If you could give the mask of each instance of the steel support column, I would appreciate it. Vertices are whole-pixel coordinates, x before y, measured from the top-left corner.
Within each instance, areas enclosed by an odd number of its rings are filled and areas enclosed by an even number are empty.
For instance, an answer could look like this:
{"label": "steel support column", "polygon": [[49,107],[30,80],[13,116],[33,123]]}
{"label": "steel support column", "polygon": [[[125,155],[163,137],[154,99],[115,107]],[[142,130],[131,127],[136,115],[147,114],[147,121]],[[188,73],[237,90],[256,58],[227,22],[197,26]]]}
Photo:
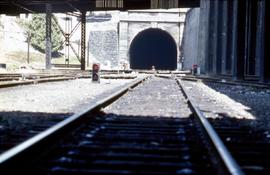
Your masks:
{"label": "steel support column", "polygon": [[212,43],[210,50],[211,53],[212,51],[211,57],[212,55],[212,73],[215,74],[217,73],[218,54],[217,52],[218,52],[218,21],[219,23],[218,18],[219,9],[218,7],[220,2],[217,0],[213,0],[212,2],[211,0],[212,6],[211,10],[212,12],[212,16],[211,14],[212,20],[212,39],[211,43]]}
{"label": "steel support column", "polygon": [[233,25],[234,19],[233,21],[234,16],[233,15],[234,11],[233,10],[233,6],[234,0],[227,0],[227,28],[226,47],[226,64],[225,71],[227,75],[233,75],[233,68],[232,52],[233,34],[234,30],[233,29]]}
{"label": "steel support column", "polygon": [[214,1],[210,1],[210,25],[209,23],[210,31],[209,48],[209,61],[208,59],[209,72],[216,74],[217,72],[217,46],[218,40],[217,36],[218,32],[218,5],[219,1],[217,0],[212,0]]}
{"label": "steel support column", "polygon": [[256,59],[258,62],[259,67],[259,71],[260,81],[263,82],[264,80],[264,48],[265,30],[264,32],[265,26],[264,27],[265,19],[265,0],[261,0],[263,1],[258,1],[257,18],[257,30],[256,47]]}
{"label": "steel support column", "polygon": [[[223,29],[223,1],[219,1],[221,2],[216,2],[218,3],[217,8],[217,34],[216,53],[216,74],[221,74],[222,64],[222,45],[223,39],[222,35]],[[223,0],[225,1],[227,0]]]}
{"label": "steel support column", "polygon": [[227,61],[227,42],[228,34],[227,36],[228,28],[228,0],[225,0],[221,2],[222,6],[221,10],[222,14],[221,13],[222,17],[221,32],[221,55],[221,72],[222,74],[226,74],[227,73],[226,69]]}
{"label": "steel support column", "polygon": [[246,1],[236,1],[238,5],[237,16],[237,61],[236,78],[241,80],[244,79],[245,71],[245,64],[246,46],[246,41],[247,43],[246,36],[246,31],[247,33],[246,27],[246,23],[247,9],[246,7],[248,2]]}
{"label": "steel support column", "polygon": [[86,68],[85,61],[85,57],[86,41],[86,12],[82,12],[81,17],[81,70],[85,70]]}
{"label": "steel support column", "polygon": [[233,13],[232,14],[232,34],[231,47],[231,51],[232,69],[232,75],[234,80],[238,79],[237,78],[237,59],[238,59],[237,55],[238,55],[237,51],[238,47],[237,48],[238,39],[237,41],[238,36],[238,32],[237,34],[238,28],[238,2],[234,0],[233,0],[232,7],[233,5],[232,9]]}
{"label": "steel support column", "polygon": [[270,22],[269,24],[270,18],[270,1],[266,0],[264,1],[265,7],[265,18],[264,23],[265,27],[264,29],[265,33],[264,42],[264,74],[264,81],[269,82],[270,82],[270,71],[269,67],[270,63],[270,45],[269,47],[270,39]]}
{"label": "steel support column", "polygon": [[209,37],[210,31],[209,33],[210,15],[210,1],[201,0],[200,3],[200,15],[199,24],[200,30],[199,28],[199,33],[198,56],[199,58],[198,62],[201,69],[201,72],[204,73],[208,74],[209,69],[208,65],[209,57],[209,48],[208,50],[209,44]]}
{"label": "steel support column", "polygon": [[248,69],[250,53],[250,40],[251,36],[250,38],[251,23],[250,14],[251,12],[251,0],[246,0],[245,3],[246,1],[245,7],[246,11],[245,12],[245,41],[244,45],[245,44],[244,61],[244,79],[248,73]]}
{"label": "steel support column", "polygon": [[51,20],[52,12],[52,8],[51,4],[46,4],[46,46],[45,50],[46,56],[45,55],[46,63],[46,69],[50,69],[51,67],[51,53],[52,49],[50,48],[52,48],[51,37]]}

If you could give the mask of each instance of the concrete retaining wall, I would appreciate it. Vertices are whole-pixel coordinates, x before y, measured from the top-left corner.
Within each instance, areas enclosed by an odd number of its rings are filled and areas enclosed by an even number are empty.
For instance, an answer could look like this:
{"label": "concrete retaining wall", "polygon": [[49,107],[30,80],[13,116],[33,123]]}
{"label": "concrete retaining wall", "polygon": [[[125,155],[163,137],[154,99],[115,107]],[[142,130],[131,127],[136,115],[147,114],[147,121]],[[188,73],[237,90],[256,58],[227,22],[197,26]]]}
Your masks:
{"label": "concrete retaining wall", "polygon": [[199,25],[200,9],[198,8],[194,8],[190,10],[189,10],[186,15],[186,19],[184,31],[184,37],[182,41],[182,54],[181,54],[183,57],[183,69],[186,70],[187,70],[191,69],[193,64],[198,64],[198,43]]}

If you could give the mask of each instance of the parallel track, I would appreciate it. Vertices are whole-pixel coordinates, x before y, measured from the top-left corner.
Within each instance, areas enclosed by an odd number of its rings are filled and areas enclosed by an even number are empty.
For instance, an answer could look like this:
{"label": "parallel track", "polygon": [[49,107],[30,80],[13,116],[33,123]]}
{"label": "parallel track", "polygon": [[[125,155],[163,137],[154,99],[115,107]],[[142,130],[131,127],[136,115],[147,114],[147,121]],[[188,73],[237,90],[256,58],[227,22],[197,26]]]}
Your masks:
{"label": "parallel track", "polygon": [[[53,73],[42,73],[22,74],[15,73],[13,74],[5,74],[1,73],[0,76],[0,88],[4,88],[23,85],[29,85],[33,84],[49,82],[62,81],[73,80],[79,78],[91,78],[91,73],[89,72],[84,71],[82,72],[76,71],[74,72]],[[115,71],[102,71],[100,74],[100,78],[105,79],[134,79],[138,76],[136,75],[122,74],[117,74],[117,72]]]}
{"label": "parallel track", "polygon": [[234,80],[230,77],[213,77],[199,76],[187,75],[181,76],[175,75],[179,78],[183,80],[192,81],[199,81],[208,82],[224,84],[232,85],[249,86],[259,88],[270,88],[270,83],[263,83],[258,81],[240,80]]}
{"label": "parallel track", "polygon": [[72,80],[76,78],[76,76],[72,75],[56,74],[52,74],[42,73],[44,74],[38,73],[40,74],[0,74],[0,88],[12,87],[14,86],[27,85],[40,83],[49,82],[61,81]]}

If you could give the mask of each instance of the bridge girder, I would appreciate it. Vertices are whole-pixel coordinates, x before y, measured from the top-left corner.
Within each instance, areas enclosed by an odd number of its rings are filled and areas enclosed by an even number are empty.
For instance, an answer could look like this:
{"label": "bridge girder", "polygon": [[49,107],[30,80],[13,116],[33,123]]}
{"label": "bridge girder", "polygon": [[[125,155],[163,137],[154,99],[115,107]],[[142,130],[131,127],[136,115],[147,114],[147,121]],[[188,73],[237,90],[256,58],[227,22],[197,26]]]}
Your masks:
{"label": "bridge girder", "polygon": [[0,14],[12,14],[14,15],[22,13],[46,13],[46,4],[51,4],[53,13],[62,13],[78,11],[82,11],[107,10],[122,10],[141,9],[162,8],[167,9],[165,8],[169,8],[200,7],[200,0],[101,0],[43,0],[15,0],[11,1],[7,0],[2,0],[4,1],[0,1]]}

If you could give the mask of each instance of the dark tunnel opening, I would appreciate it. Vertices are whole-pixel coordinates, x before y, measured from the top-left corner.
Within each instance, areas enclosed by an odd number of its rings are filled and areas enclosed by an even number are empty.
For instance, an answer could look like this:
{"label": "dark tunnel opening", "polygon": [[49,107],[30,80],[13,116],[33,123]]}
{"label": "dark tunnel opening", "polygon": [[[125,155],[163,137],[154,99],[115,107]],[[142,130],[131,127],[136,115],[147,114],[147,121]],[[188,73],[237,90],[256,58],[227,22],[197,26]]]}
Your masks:
{"label": "dark tunnel opening", "polygon": [[130,65],[131,69],[151,69],[153,65],[157,70],[175,70],[177,67],[177,46],[173,38],[170,34],[163,30],[155,28],[151,28],[143,31],[138,34],[133,40],[130,46],[129,52],[130,60]]}

